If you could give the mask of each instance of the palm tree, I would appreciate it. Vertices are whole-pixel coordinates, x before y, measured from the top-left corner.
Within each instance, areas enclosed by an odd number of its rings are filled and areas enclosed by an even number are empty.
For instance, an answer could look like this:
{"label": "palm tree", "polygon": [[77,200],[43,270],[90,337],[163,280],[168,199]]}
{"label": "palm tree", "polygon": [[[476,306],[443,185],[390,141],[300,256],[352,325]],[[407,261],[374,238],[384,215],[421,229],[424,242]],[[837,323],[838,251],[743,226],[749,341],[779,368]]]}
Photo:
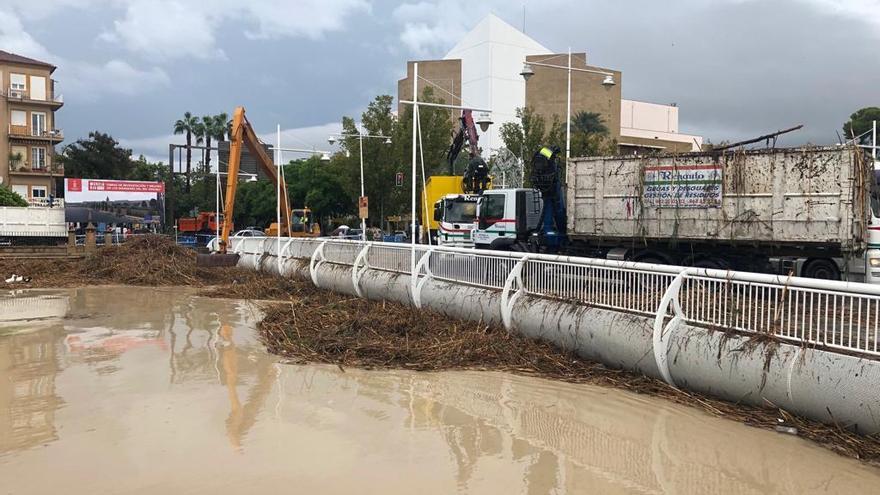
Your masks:
{"label": "palm tree", "polygon": [[[202,120],[196,124],[192,134],[196,137],[196,145],[199,146],[203,145],[205,142],[205,137],[207,130],[206,124]],[[201,171],[204,175],[205,169],[205,149],[201,149],[202,160],[201,161]]]}
{"label": "palm tree", "polygon": [[205,130],[204,134],[205,142],[205,146],[209,149],[205,159],[205,167],[207,172],[210,172],[210,151],[212,139],[216,139],[219,142],[224,141],[226,133],[226,128],[227,114],[223,113],[213,116],[204,116],[202,120]]}
{"label": "palm tree", "polygon": [[596,134],[601,135],[605,135],[609,132],[608,128],[605,124],[603,119],[599,113],[593,112],[580,111],[573,116],[571,124],[575,131],[587,135]]}
{"label": "palm tree", "polygon": [[186,138],[186,171],[185,192],[190,192],[191,158],[192,137],[196,130],[199,124],[199,119],[187,111],[182,119],[177,120],[174,125],[174,134],[185,134]]}

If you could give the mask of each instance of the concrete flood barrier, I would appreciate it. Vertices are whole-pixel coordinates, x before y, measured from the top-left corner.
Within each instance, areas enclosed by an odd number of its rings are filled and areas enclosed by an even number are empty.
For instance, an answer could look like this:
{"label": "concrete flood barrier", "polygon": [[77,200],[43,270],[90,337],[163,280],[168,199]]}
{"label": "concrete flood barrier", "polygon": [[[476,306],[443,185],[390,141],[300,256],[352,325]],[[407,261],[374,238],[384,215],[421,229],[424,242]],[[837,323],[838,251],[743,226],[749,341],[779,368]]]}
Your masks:
{"label": "concrete flood barrier", "polygon": [[[670,385],[738,403],[762,406],[771,404],[804,417],[844,427],[863,434],[880,433],[880,361],[874,356],[823,348],[806,340],[801,342],[768,332],[751,335],[734,314],[734,330],[714,324],[699,324],[688,311],[696,311],[678,291],[698,289],[682,268],[664,267],[659,270],[671,270],[663,280],[669,282],[657,302],[655,314],[585,303],[577,298],[548,297],[539,293],[531,279],[536,272],[521,271],[525,260],[502,254],[506,282],[485,283],[492,274],[475,283],[473,277],[482,265],[493,260],[499,254],[420,247],[421,266],[402,256],[391,269],[377,257],[362,262],[369,250],[396,250],[395,257],[407,248],[346,243],[351,261],[323,258],[320,241],[287,240],[280,259],[275,255],[279,244],[273,239],[244,241],[233,246],[240,257],[239,266],[309,280],[318,287],[365,298],[398,302],[416,307],[429,308],[455,318],[499,324],[528,337],[548,341],[583,358],[667,381]],[[454,275],[468,281],[457,281],[444,272],[449,267],[431,261],[430,256],[446,257],[454,255],[471,256],[472,265]],[[693,278],[726,277],[730,281],[732,273],[701,269]],[[616,267],[622,270],[642,269],[649,273],[658,267],[631,263]],[[615,265],[603,259],[584,262],[601,271]],[[798,324],[781,320],[779,332],[790,332]],[[562,284],[579,285],[555,271]],[[790,285],[784,292],[786,300],[799,289]],[[866,321],[863,333],[876,328],[877,322]],[[876,335],[865,337],[869,348],[876,346]],[[768,291],[764,279],[748,281]],[[595,272],[581,279],[581,286],[596,278]],[[745,301],[760,306],[773,298]],[[819,280],[801,283],[809,290]],[[828,290],[852,288],[843,283]],[[408,272],[416,264],[416,280]],[[792,312],[784,304],[781,313]],[[640,303],[627,303],[636,309]],[[634,285],[618,284],[625,289]],[[733,297],[728,287],[726,297]]]}

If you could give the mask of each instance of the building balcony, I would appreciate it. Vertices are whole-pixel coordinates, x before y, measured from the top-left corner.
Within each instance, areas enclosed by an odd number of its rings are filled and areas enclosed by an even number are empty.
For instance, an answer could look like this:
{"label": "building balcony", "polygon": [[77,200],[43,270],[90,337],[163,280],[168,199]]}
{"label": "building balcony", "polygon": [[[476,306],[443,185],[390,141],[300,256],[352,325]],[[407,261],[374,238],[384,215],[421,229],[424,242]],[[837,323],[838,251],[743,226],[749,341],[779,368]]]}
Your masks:
{"label": "building balcony", "polygon": [[64,172],[63,166],[56,164],[48,164],[42,167],[32,167],[28,161],[20,161],[16,162],[10,162],[9,167],[9,173],[13,175],[47,176],[63,176]]}
{"label": "building balcony", "polygon": [[45,99],[33,99],[30,91],[26,90],[14,89],[8,88],[0,92],[9,101],[14,101],[29,104],[45,105],[53,107],[53,109],[57,109],[64,105],[63,95],[52,92],[45,94]]}
{"label": "building balcony", "polygon": [[60,129],[55,129],[39,131],[34,131],[25,126],[17,126],[9,124],[8,129],[8,134],[11,139],[48,141],[54,143],[61,142],[64,140],[63,131]]}

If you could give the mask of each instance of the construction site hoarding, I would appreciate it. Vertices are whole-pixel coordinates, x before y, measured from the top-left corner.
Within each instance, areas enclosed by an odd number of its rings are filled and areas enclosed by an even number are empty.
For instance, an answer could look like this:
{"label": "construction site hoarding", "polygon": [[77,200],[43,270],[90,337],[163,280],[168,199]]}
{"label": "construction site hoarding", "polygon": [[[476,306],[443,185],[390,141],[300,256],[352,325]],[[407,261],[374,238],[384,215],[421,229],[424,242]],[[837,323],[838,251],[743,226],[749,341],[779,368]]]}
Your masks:
{"label": "construction site hoarding", "polygon": [[671,155],[574,158],[566,172],[569,235],[574,238],[628,241],[653,240],[667,241],[684,240],[708,242],[719,241],[757,245],[818,245],[832,247],[842,252],[856,252],[865,249],[873,178],[869,161],[854,147],[841,146],[729,151],[716,153],[706,152]]}
{"label": "construction site hoarding", "polygon": [[73,223],[114,224],[130,224],[134,225],[161,224],[164,210],[165,183],[156,181],[140,181],[64,178],[64,188],[67,222]]}

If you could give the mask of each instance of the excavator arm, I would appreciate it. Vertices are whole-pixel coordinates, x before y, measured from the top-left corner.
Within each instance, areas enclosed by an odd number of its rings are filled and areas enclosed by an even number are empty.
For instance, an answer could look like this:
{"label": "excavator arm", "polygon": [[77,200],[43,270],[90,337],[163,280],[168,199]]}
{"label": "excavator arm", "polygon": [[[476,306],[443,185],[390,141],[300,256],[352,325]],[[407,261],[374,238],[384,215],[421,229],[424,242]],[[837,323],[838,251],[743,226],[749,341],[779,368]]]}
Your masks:
{"label": "excavator arm", "polygon": [[234,112],[230,140],[230,148],[224,214],[219,249],[222,254],[227,252],[229,238],[232,231],[236,191],[241,162],[242,145],[246,146],[260,168],[277,185],[281,180],[281,189],[280,205],[282,213],[280,232],[289,234],[289,227],[291,223],[286,185],[283,176],[279,177],[274,163],[259,140],[253,128],[246,117],[244,107],[238,106]]}

